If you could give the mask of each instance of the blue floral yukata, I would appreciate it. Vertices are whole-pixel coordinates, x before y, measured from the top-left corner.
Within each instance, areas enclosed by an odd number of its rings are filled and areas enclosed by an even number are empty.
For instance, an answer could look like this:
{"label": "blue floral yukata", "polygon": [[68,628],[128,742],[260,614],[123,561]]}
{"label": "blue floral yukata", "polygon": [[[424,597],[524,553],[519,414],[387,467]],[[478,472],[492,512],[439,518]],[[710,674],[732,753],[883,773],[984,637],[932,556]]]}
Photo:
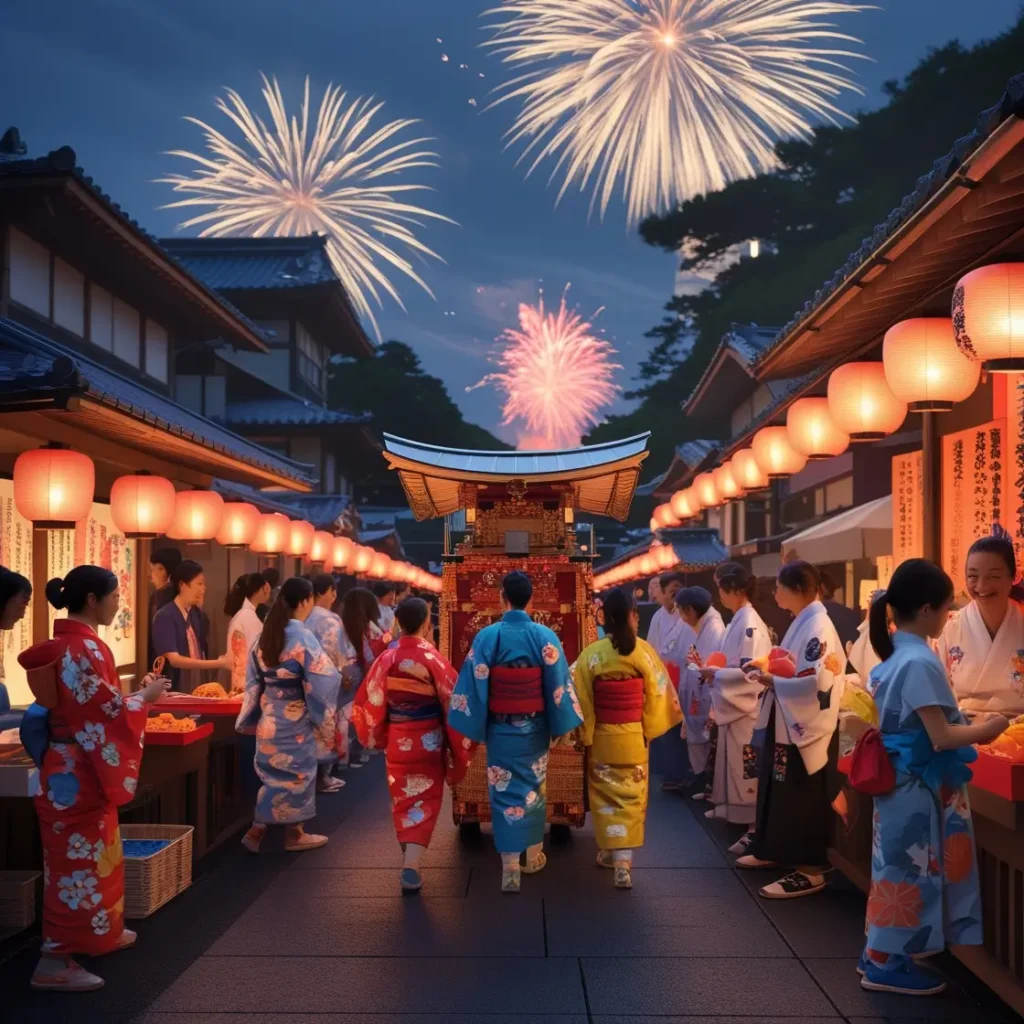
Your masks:
{"label": "blue floral yukata", "polygon": [[[511,610],[497,623],[485,628],[476,637],[464,663],[450,703],[448,721],[452,728],[474,742],[486,742],[487,770],[495,845],[500,853],[519,853],[542,842],[546,818],[546,777],[550,741],[581,726],[583,719],[562,647],[553,631],[532,621],[525,611]],[[518,706],[538,708],[521,712],[501,710]]]}
{"label": "blue floral yukata", "polygon": [[923,639],[899,630],[892,636],[896,653],[871,671],[873,694],[880,716],[880,729],[897,773],[894,792],[874,800],[872,877],[867,916],[867,953],[878,967],[897,968],[910,956],[941,951],[948,945],[975,945],[983,943],[980,890],[973,832],[966,785],[972,774],[966,763],[977,759],[973,747],[935,753],[917,710],[932,706],[941,707],[952,724],[964,722],[940,661]]}
{"label": "blue floral yukata", "polygon": [[257,643],[251,652],[242,706],[236,724],[237,732],[256,735],[255,770],[262,783],[257,798],[253,821],[264,824],[297,824],[315,817],[315,790],[318,762],[329,761],[337,747],[337,711],[340,674],[313,634],[299,620],[291,619],[285,627],[285,640],[278,667],[268,668]]}

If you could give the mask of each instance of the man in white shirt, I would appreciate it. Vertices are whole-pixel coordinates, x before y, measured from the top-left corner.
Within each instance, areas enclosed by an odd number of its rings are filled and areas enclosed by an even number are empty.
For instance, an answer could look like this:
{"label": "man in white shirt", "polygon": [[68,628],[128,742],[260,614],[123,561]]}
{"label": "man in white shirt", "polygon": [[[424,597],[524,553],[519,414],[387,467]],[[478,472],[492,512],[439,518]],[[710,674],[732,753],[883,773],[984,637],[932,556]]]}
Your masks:
{"label": "man in white shirt", "polygon": [[675,596],[684,584],[683,575],[676,573],[667,573],[650,581],[649,590],[649,600],[657,602],[660,606],[654,614],[648,632],[647,641],[661,657],[665,657],[674,647],[678,641],[681,630],[685,626],[675,606]]}

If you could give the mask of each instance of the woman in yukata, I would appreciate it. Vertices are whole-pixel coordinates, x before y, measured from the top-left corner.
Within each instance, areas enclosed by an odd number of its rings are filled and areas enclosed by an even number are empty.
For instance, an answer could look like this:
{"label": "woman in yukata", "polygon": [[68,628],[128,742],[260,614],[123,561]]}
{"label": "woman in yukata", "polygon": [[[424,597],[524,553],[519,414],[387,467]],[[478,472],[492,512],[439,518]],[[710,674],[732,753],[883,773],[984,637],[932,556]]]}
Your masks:
{"label": "woman in yukata", "polygon": [[[721,640],[720,650],[727,660],[724,668],[701,666],[698,670],[702,678],[711,685],[712,712],[717,730],[711,800],[715,806],[706,815],[735,824],[753,825],[756,816],[757,786],[756,760],[751,743],[763,687],[755,680],[749,679],[743,670],[751,661],[768,656],[772,646],[769,630],[750,602],[757,579],[738,563],[725,563],[716,570],[715,576],[721,604],[733,614]],[[754,835],[750,830],[728,851],[738,856],[748,852]]]}
{"label": "woman in yukata", "polygon": [[1018,602],[1024,599],[1024,593],[1015,583],[1017,570],[1013,544],[998,526],[994,534],[975,541],[968,553],[965,572],[967,593],[971,600],[966,607],[951,616],[938,642],[938,654],[962,709],[968,716],[980,712],[997,712],[1011,718],[1024,713],[1024,610]]}
{"label": "woman in yukata", "polygon": [[262,630],[262,622],[257,613],[256,608],[268,600],[272,589],[260,572],[239,576],[225,601],[224,612],[230,619],[227,629],[227,650],[231,660],[231,682],[230,689],[232,693],[241,693],[245,686],[248,655]]}
{"label": "woman in yukata", "polygon": [[148,709],[171,685],[164,677],[147,676],[140,691],[123,697],[114,657],[97,632],[99,626],[109,626],[118,614],[119,600],[117,576],[102,567],[87,565],[74,568],[65,579],[52,579],[46,586],[46,598],[54,608],[68,613],[54,622],[53,639],[29,648],[19,656],[38,706],[48,709],[48,739],[40,760],[40,793],[34,798],[43,848],[43,937],[41,958],[30,983],[34,989],[81,992],[101,988],[104,982],[69,958],[76,954],[99,956],[133,946],[137,934],[124,926],[124,869],[117,808],[133,800],[138,781]]}
{"label": "woman in yukata", "polygon": [[[897,773],[894,791],[874,799],[872,878],[867,910],[867,942],[858,967],[864,989],[928,996],[946,988],[941,978],[914,963],[953,945],[980,945],[983,940],[978,872],[966,785],[972,774],[967,764],[977,758],[971,744],[991,742],[1008,727],[1003,715],[983,715],[967,726],[941,664],[928,643],[944,631],[953,597],[953,583],[941,568],[923,559],[911,559],[898,566],[886,591],[870,610],[870,638],[881,662],[870,674],[884,744]],[[886,623],[888,609],[898,629],[891,635]]]}
{"label": "woman in yukata", "polygon": [[635,600],[626,590],[614,590],[606,597],[604,606],[608,635],[582,651],[572,672],[583,718],[582,742],[588,749],[588,788],[598,847],[597,864],[603,868],[613,868],[616,888],[632,888],[631,870],[633,849],[643,846],[648,794],[648,758],[650,741],[682,723],[682,715],[677,696],[666,669],[653,648],[637,636],[639,616]]}
{"label": "woman in yukata", "polygon": [[[340,617],[343,624],[344,653],[347,660],[342,679],[343,699],[348,713],[350,703],[371,665],[392,643],[391,636],[380,625],[380,606],[373,592],[364,588],[354,588],[345,595]],[[360,750],[355,761],[348,760],[352,767],[359,767],[368,762],[369,756],[365,750]],[[351,737],[346,725],[346,735],[351,743]]]}
{"label": "woman in yukata", "polygon": [[765,687],[752,744],[758,751],[758,787],[756,829],[747,854],[736,860],[739,868],[767,868],[782,864],[795,867],[794,872],[759,890],[764,899],[790,899],[809,895],[824,889],[831,816],[831,802],[837,794],[838,717],[845,681],[845,655],[833,624],[818,596],[820,580],[815,566],[797,560],[782,567],[777,576],[776,601],[780,607],[795,616],[781,644],[795,662],[792,678],[747,667],[747,678]]}
{"label": "woman in yukata", "polygon": [[311,578],[315,605],[306,620],[306,627],[312,632],[342,677],[337,711],[338,733],[338,746],[319,767],[318,791],[326,793],[337,792],[345,786],[344,780],[335,777],[333,773],[334,766],[340,762],[348,764],[348,753],[349,709],[355,693],[345,687],[345,672],[354,657],[344,639],[344,631],[341,619],[332,609],[337,597],[335,579],[327,573],[318,573]]}
{"label": "woman in yukata", "polygon": [[340,674],[305,623],[314,605],[312,584],[303,578],[287,579],[267,615],[258,644],[250,654],[246,686],[236,728],[239,733],[256,735],[255,770],[262,783],[257,798],[253,824],[241,842],[251,853],[258,853],[269,824],[286,825],[285,850],[292,852],[311,850],[326,844],[328,837],[306,833],[303,823],[315,817],[315,793],[319,762],[326,759],[337,746],[337,709]]}

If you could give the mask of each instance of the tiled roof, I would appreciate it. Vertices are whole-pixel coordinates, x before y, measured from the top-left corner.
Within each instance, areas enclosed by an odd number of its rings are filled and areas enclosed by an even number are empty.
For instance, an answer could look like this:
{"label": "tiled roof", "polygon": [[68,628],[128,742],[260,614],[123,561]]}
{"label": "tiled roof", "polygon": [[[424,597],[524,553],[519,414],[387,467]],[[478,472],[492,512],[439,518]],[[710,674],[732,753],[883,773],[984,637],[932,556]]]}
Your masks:
{"label": "tiled roof", "polygon": [[725,354],[729,354],[736,359],[741,367],[754,379],[752,368],[763,352],[769,348],[778,334],[778,329],[773,327],[762,327],[756,324],[740,324],[733,322],[729,330],[721,339],[718,346],[695,387],[682,403],[684,409],[691,405],[705,389],[717,373]]}
{"label": "tiled roof", "polygon": [[373,418],[368,414],[355,414],[327,409],[305,401],[297,396],[283,396],[279,398],[247,400],[227,403],[225,422],[233,426],[339,426],[369,424]]}
{"label": "tiled roof", "polygon": [[702,439],[681,443],[676,450],[676,456],[691,470],[702,463],[710,453],[722,446],[720,441]]}
{"label": "tiled roof", "polygon": [[129,415],[249,464],[308,485],[318,478],[313,467],[284,458],[245,439],[157,393],[9,319],[0,319],[0,396],[21,392],[46,393],[67,392],[83,394]]}
{"label": "tiled roof", "polygon": [[282,513],[290,518],[305,520],[312,523],[316,528],[331,531],[352,508],[352,497],[346,494],[332,495],[310,494],[303,495],[277,491],[265,491],[223,480],[216,480],[214,486],[227,500],[242,501],[257,505],[262,511]]}

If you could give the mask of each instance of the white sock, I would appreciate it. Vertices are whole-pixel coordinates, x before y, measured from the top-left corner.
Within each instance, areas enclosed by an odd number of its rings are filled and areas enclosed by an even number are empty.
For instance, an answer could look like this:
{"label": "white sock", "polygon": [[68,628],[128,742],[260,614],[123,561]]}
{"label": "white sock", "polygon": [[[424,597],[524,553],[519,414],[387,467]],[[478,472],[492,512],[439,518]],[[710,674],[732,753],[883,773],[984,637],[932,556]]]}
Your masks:
{"label": "white sock", "polygon": [[405,844],[404,867],[409,869],[418,870],[420,866],[426,847],[420,844],[409,843]]}
{"label": "white sock", "polygon": [[633,850],[631,849],[618,849],[611,851],[613,863],[617,865],[621,863],[628,865],[630,865],[632,860]]}
{"label": "white sock", "polygon": [[521,866],[520,863],[520,853],[501,853],[503,866],[507,870],[519,870]]}

